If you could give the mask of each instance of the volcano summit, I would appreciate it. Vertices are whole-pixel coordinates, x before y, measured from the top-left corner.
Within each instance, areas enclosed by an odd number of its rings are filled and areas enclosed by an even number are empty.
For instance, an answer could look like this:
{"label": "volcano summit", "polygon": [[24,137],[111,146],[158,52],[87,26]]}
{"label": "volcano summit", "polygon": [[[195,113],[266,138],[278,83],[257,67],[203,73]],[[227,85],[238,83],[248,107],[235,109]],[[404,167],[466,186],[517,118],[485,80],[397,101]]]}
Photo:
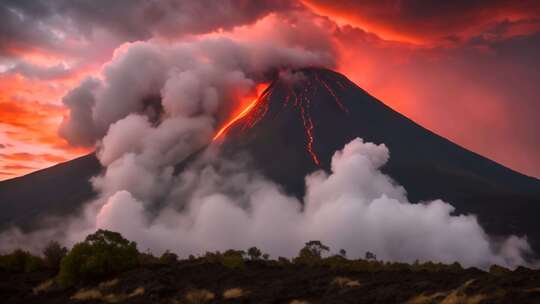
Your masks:
{"label": "volcano summit", "polygon": [[[234,155],[247,151],[254,166],[266,176],[284,188],[285,192],[300,198],[305,194],[305,175],[319,169],[330,171],[332,154],[358,136],[368,142],[386,145],[391,153],[390,161],[381,169],[407,190],[408,200],[416,203],[439,198],[451,203],[459,214],[475,214],[489,235],[527,235],[535,251],[540,250],[540,225],[536,218],[540,210],[540,181],[522,175],[461,147],[423,128],[371,96],[342,75],[326,69],[306,68],[294,72],[280,73],[264,92],[233,121],[225,126],[222,134],[216,134],[214,142],[221,145],[223,155]],[[36,218],[73,213],[94,196],[88,178],[99,174],[101,169],[95,155],[90,155],[21,177],[0,183],[1,221],[5,225],[29,226]],[[177,171],[181,171],[197,154],[177,165]]]}

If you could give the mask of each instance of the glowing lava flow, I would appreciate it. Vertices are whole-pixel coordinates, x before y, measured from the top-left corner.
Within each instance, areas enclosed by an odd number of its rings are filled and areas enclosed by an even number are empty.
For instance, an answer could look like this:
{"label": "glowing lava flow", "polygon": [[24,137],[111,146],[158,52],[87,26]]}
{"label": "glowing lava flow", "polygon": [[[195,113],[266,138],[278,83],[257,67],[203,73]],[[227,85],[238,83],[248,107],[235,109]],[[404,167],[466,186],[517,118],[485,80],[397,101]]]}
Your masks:
{"label": "glowing lava flow", "polygon": [[238,121],[247,115],[257,104],[262,98],[259,97],[261,91],[265,90],[268,86],[268,84],[262,84],[257,86],[257,97],[252,100],[242,111],[229,120],[226,124],[221,127],[215,135],[214,134],[213,141],[214,141],[221,137],[228,129]]}
{"label": "glowing lava flow", "polygon": [[252,102],[247,105],[239,114],[234,117],[229,121],[222,127],[220,129],[215,135],[213,138],[213,141],[217,139],[223,134],[236,122],[247,115],[255,106],[257,103],[259,99],[255,98]]}
{"label": "glowing lava flow", "polygon": [[307,137],[307,150],[315,164],[320,167],[320,162],[318,157],[316,153],[314,152],[313,147],[314,140],[313,133],[314,125],[312,120],[309,114],[309,109],[311,102],[304,94],[304,98],[306,101],[305,108],[303,104],[300,107],[300,111]]}
{"label": "glowing lava flow", "polygon": [[[343,105],[334,91],[326,82],[326,81],[320,79],[317,74],[316,78],[318,82],[322,84],[334,99],[336,103],[342,111],[343,111],[348,114],[348,109]],[[341,85],[343,85],[338,81],[336,82]]]}
{"label": "glowing lava flow", "polygon": [[[320,90],[327,93],[329,97],[333,99],[335,103],[343,113],[348,114],[349,110],[341,101],[339,97],[340,90],[344,90],[347,87],[341,83],[339,79],[330,79],[339,86],[337,89],[329,85],[326,80],[316,74],[314,80],[309,80],[303,83],[303,87],[298,87],[294,88],[290,83],[282,83],[283,87],[287,90],[285,96],[283,97],[281,110],[288,107],[297,110],[302,122],[306,137],[306,149],[312,160],[317,166],[321,165],[320,159],[314,149],[315,137],[314,133],[315,129],[315,125],[311,116],[312,100],[317,95],[317,91]],[[238,123],[242,120],[242,126],[243,130],[251,128],[261,120],[269,110],[270,97],[274,90],[269,87],[269,83],[257,86],[257,97],[250,102],[237,114],[221,127],[212,140],[216,140],[223,136],[234,124]]]}

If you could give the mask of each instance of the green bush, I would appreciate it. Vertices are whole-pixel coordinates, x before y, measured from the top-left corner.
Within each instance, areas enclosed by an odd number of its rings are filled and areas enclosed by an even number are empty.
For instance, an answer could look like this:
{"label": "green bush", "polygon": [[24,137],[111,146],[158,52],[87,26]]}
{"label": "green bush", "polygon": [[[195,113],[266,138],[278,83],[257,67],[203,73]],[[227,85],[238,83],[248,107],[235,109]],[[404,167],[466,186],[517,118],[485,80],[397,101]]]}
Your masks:
{"label": "green bush", "polygon": [[0,268],[6,270],[16,272],[33,272],[43,268],[43,260],[36,256],[34,256],[28,252],[18,249],[9,254],[3,255],[0,256]]}
{"label": "green bush", "polygon": [[141,265],[154,265],[159,264],[161,263],[160,259],[154,256],[150,253],[140,253],[138,257],[138,264]]}
{"label": "green bush", "polygon": [[84,242],[77,243],[61,262],[60,272],[58,277],[59,283],[63,286],[70,286],[82,280],[87,280],[96,279],[128,270],[137,266],[139,262],[139,254],[135,242],[131,242],[123,238],[121,234],[114,232],[100,229],[95,233],[87,236]]}
{"label": "green bush", "polygon": [[240,250],[227,250],[221,257],[220,261],[222,265],[228,268],[235,269],[243,269],[245,268],[245,264],[244,259],[245,252]]}
{"label": "green bush", "polygon": [[228,268],[235,269],[245,269],[245,264],[244,257],[246,253],[241,250],[227,250],[226,252],[222,253],[218,251],[214,252],[206,252],[202,260],[207,263],[218,263]]}
{"label": "green bush", "polygon": [[306,245],[300,250],[298,257],[297,256],[294,260],[295,263],[306,264],[313,264],[321,261],[322,255],[323,252],[327,252],[330,250],[329,247],[323,244],[319,241],[310,241],[304,244]]}

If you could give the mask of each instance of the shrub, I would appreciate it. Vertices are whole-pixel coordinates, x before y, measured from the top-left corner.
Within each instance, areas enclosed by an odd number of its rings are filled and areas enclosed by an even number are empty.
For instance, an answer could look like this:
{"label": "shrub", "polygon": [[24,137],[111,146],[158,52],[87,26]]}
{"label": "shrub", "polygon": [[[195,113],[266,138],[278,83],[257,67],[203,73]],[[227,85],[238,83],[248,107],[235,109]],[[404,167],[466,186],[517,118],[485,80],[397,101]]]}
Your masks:
{"label": "shrub", "polygon": [[341,288],[350,287],[348,288],[360,287],[361,285],[358,280],[354,280],[350,278],[346,277],[336,277],[332,282],[333,285],[336,285]]}
{"label": "shrub", "polygon": [[351,263],[351,262],[342,256],[340,255],[333,255],[331,256],[326,258],[321,261],[324,265],[328,266],[335,269],[344,269],[348,268]]}
{"label": "shrub", "polygon": [[10,271],[17,272],[33,272],[38,270],[43,267],[43,262],[41,258],[34,256],[28,252],[18,249],[9,254],[0,256],[0,268]]}
{"label": "shrub", "polygon": [[136,247],[136,243],[126,240],[118,233],[100,229],[95,233],[87,236],[84,242],[77,243],[61,262],[59,277],[59,283],[63,286],[70,286],[81,280],[99,279],[98,278],[128,270],[138,265],[139,261],[139,253]]}
{"label": "shrub", "polygon": [[44,264],[42,259],[39,257],[28,254],[26,258],[24,269],[25,272],[34,272],[39,270],[43,268]]}
{"label": "shrub", "polygon": [[489,272],[490,274],[498,276],[507,274],[512,271],[504,267],[494,264],[489,268]]}
{"label": "shrub", "polygon": [[245,268],[244,258],[243,257],[245,253],[244,251],[232,250],[228,250],[221,256],[220,261],[223,266],[233,269],[241,269]]}
{"label": "shrub", "polygon": [[54,241],[50,241],[43,251],[43,254],[45,258],[45,264],[50,268],[57,270],[61,267],[60,266],[62,260],[66,255],[68,251],[67,248],[61,246],[58,242]]}
{"label": "shrub", "polygon": [[173,264],[177,262],[178,260],[178,255],[167,250],[167,251],[164,252],[159,259],[160,262],[164,264]]}
{"label": "shrub", "polygon": [[215,297],[214,293],[208,290],[204,289],[196,289],[190,291],[186,294],[185,298],[188,303],[195,304],[203,304],[212,301]]}
{"label": "shrub", "polygon": [[209,263],[220,263],[222,258],[222,254],[218,251],[215,252],[207,251],[203,257],[204,262]]}
{"label": "shrub", "polygon": [[458,262],[455,262],[453,263],[448,266],[450,270],[450,271],[459,272],[463,270],[463,269],[462,265]]}
{"label": "shrub", "polygon": [[282,265],[283,266],[289,265],[290,263],[289,259],[288,259],[284,257],[280,256],[279,258],[278,256],[278,264]]}
{"label": "shrub", "polygon": [[319,241],[310,241],[304,244],[306,245],[300,250],[298,257],[294,259],[294,263],[304,263],[311,264],[320,261],[322,256],[322,252],[329,252],[329,247],[324,245]]}
{"label": "shrub", "polygon": [[140,253],[138,257],[138,264],[141,265],[153,265],[161,263],[160,259],[158,258],[157,258],[150,253]]}
{"label": "shrub", "polygon": [[233,289],[228,289],[224,291],[223,296],[224,299],[235,299],[243,297],[245,293],[244,292],[241,288],[231,288]]}

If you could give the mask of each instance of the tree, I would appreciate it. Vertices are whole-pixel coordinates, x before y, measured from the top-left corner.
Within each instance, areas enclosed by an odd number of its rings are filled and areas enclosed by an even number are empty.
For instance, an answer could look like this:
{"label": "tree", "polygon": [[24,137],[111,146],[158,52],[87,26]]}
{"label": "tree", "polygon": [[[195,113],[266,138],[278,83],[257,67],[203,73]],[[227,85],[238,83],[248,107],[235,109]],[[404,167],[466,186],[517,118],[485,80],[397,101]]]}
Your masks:
{"label": "tree", "polygon": [[347,254],[345,249],[340,249],[339,251],[339,255],[344,258],[346,258]]}
{"label": "tree", "polygon": [[135,242],[131,242],[122,237],[119,233],[100,229],[95,233],[87,236],[84,242],[77,243],[61,262],[59,277],[60,284],[64,286],[69,286],[80,280],[96,279],[105,276],[118,273],[136,267],[139,262],[138,258],[139,254]]}
{"label": "tree", "polygon": [[26,251],[20,250],[22,249],[17,249],[11,253],[4,255],[0,255],[0,268],[8,271],[19,272],[33,272],[43,267],[43,263],[42,259],[37,256],[35,256]]}
{"label": "tree", "polygon": [[59,270],[62,259],[65,257],[68,251],[66,247],[61,246],[57,241],[52,241],[44,248],[43,253],[45,260],[46,265],[52,269],[57,270],[55,271]]}
{"label": "tree", "polygon": [[313,240],[306,243],[304,247],[300,250],[299,255],[295,260],[295,262],[310,263],[320,260],[323,252],[327,252],[330,250],[329,247],[316,240]]}
{"label": "tree", "polygon": [[376,255],[373,253],[369,251],[368,250],[365,254],[365,260],[371,260],[376,261],[377,259]]}
{"label": "tree", "polygon": [[261,250],[256,247],[252,247],[248,249],[247,253],[250,259],[253,260],[259,260],[262,255],[262,254]]}
{"label": "tree", "polygon": [[329,251],[329,247],[321,243],[322,242],[317,240],[313,240],[306,243],[305,242],[305,247],[300,251],[300,255],[305,254],[303,255],[312,256],[317,258],[321,258],[323,252],[327,252]]}

